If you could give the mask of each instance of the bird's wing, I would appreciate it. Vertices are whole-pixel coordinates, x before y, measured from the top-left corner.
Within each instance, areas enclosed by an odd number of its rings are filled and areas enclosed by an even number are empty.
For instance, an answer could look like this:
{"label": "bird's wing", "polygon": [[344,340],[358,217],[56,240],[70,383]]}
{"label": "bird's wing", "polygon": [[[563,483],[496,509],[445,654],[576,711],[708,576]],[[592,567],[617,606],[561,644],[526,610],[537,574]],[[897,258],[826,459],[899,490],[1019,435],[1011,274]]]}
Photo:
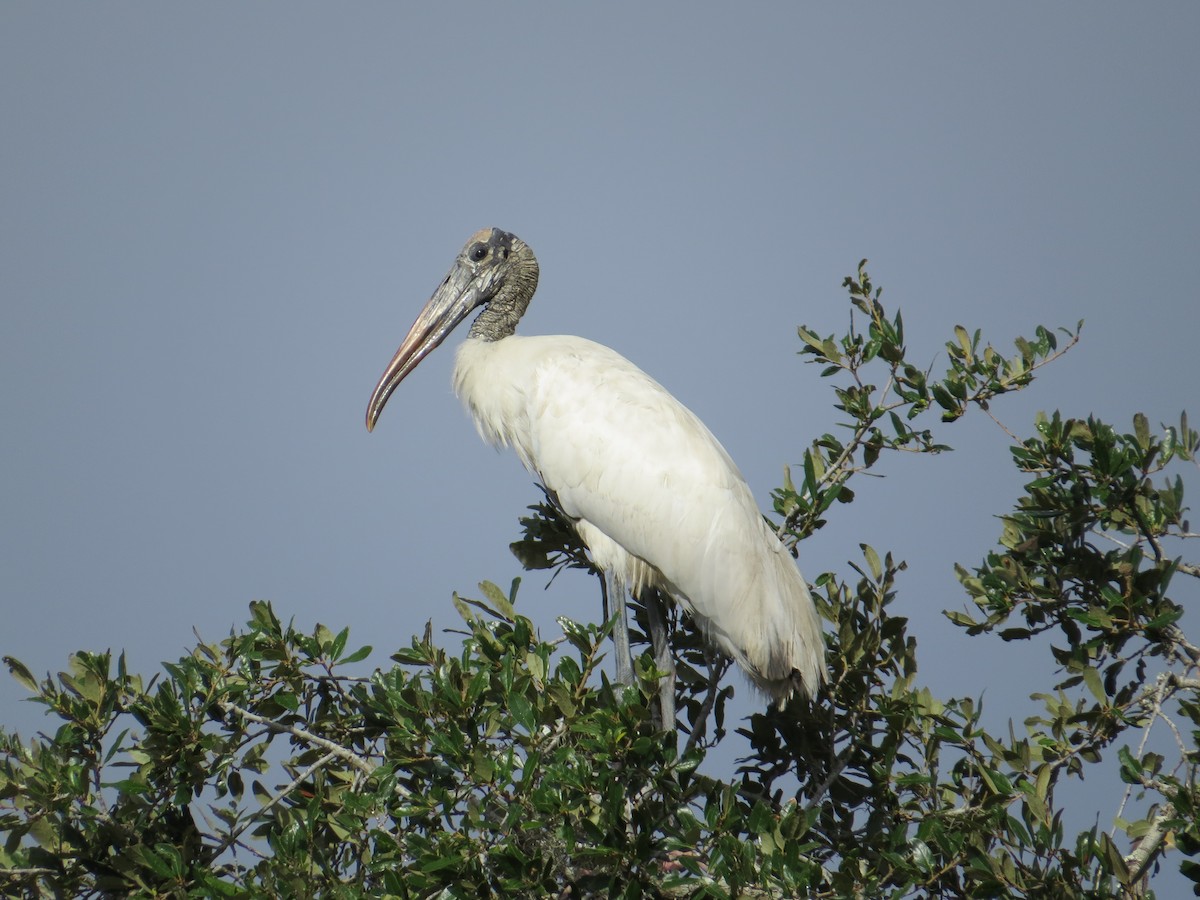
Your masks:
{"label": "bird's wing", "polygon": [[528,468],[552,491],[566,514],[579,521],[579,530],[602,568],[624,565],[627,584],[636,580],[637,560],[653,568],[719,645],[741,663],[765,691],[787,695],[793,670],[799,669],[808,686],[817,684],[823,644],[807,586],[787,551],[765,524],[745,480],[727,453],[702,422],[659,384],[615,351],[579,337],[513,337],[494,344],[461,349],[457,384],[484,436],[495,443],[512,444]]}
{"label": "bird's wing", "polygon": [[775,567],[769,557],[784,550],[765,527],[749,488],[731,458],[703,423],[660,385],[612,349],[581,340],[572,350],[543,358],[534,376],[529,399],[530,455],[538,473],[568,515],[586,521],[628,552],[653,566],[682,593],[699,614],[720,624],[729,618],[737,598],[763,580],[763,569]]}

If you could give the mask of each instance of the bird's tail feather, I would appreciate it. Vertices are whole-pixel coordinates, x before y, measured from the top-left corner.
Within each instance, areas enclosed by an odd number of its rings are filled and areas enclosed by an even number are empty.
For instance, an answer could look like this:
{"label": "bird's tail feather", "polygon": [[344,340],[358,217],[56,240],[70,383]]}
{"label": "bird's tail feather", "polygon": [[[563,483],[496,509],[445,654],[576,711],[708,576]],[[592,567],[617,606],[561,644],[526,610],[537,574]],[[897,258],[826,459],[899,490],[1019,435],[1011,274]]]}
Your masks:
{"label": "bird's tail feather", "polygon": [[710,555],[707,576],[700,580],[714,589],[712,598],[692,596],[693,615],[712,639],[739,664],[755,688],[781,707],[795,694],[811,696],[826,679],[825,648],[820,620],[804,578],[790,554],[764,523],[763,534],[748,542],[756,550],[759,563],[750,573],[745,565],[748,546],[724,549],[742,564],[723,565],[721,551]]}

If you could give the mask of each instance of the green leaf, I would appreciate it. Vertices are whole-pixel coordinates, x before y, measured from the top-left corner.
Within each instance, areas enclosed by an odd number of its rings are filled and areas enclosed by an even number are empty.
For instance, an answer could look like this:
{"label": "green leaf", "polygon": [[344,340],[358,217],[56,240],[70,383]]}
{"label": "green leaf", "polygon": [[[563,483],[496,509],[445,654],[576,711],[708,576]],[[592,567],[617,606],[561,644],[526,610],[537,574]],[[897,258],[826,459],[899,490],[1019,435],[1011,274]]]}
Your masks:
{"label": "green leaf", "polygon": [[161,879],[170,879],[174,872],[169,862],[153,849],[145,846],[134,846],[128,851],[140,862],[152,871],[154,875]]}
{"label": "green leaf", "polygon": [[954,413],[958,413],[959,405],[945,385],[940,382],[931,386],[931,391],[934,399],[944,410]]}
{"label": "green leaf", "polygon": [[1103,687],[1102,680],[1099,672],[1094,668],[1089,666],[1083,669],[1082,675],[1085,683],[1089,690],[1103,706],[1108,706],[1108,697]]}
{"label": "green leaf", "polygon": [[1142,450],[1146,450],[1150,448],[1151,439],[1148,420],[1143,413],[1139,412],[1135,414],[1133,421],[1137,441]]}
{"label": "green leaf", "polygon": [[1122,853],[1106,832],[1099,832],[1099,838],[1101,857],[1110,872],[1123,884],[1128,884],[1130,873]]}
{"label": "green leaf", "polygon": [[799,337],[806,345],[823,354],[825,353],[825,342],[820,338],[801,324],[797,329]]}
{"label": "green leaf", "polygon": [[972,347],[971,338],[968,332],[960,325],[954,325],[954,332],[963,356],[967,360],[971,360],[972,356]]}
{"label": "green leaf", "polygon": [[338,661],[344,651],[349,635],[349,628],[347,627],[341,630],[332,641],[328,654],[331,659]]}
{"label": "green leaf", "polygon": [[[318,648],[328,648],[333,642],[334,636],[331,630],[325,625],[318,623],[314,631],[314,639]],[[335,655],[331,652],[330,657]]]}
{"label": "green leaf", "polygon": [[140,795],[145,794],[151,791],[151,787],[144,781],[132,779],[124,779],[105,786],[115,788],[120,794],[127,795]]}
{"label": "green leaf", "polygon": [[265,601],[251,601],[250,606],[252,618],[252,624],[258,625],[268,634],[279,636],[282,630],[280,621],[275,614],[270,603]]}
{"label": "green leaf", "polygon": [[534,681],[539,685],[544,682],[546,675],[546,664],[536,652],[530,651],[525,656],[527,666]]}
{"label": "green leaf", "polygon": [[515,611],[507,596],[498,586],[488,580],[479,584],[480,589],[491,604],[491,608],[481,604],[482,608],[487,609],[498,617],[512,622],[516,617]]}
{"label": "green leaf", "polygon": [[508,697],[508,707],[517,723],[531,734],[535,730],[536,722],[532,704],[522,695],[513,693]]}
{"label": "green leaf", "polygon": [[367,658],[373,650],[372,645],[364,645],[349,655],[337,660],[337,664],[349,664],[359,662]]}
{"label": "green leaf", "polygon": [[263,784],[259,780],[255,779],[252,783],[252,792],[254,796],[261,804],[265,805],[271,801],[271,794]]}
{"label": "green leaf", "polygon": [[921,872],[931,872],[934,866],[934,857],[928,845],[922,840],[916,839],[911,842],[910,847],[910,852],[913,862]]}
{"label": "green leaf", "polygon": [[18,660],[10,656],[4,656],[3,661],[8,666],[10,673],[20,684],[31,692],[38,693],[40,689],[36,681],[26,666]]}
{"label": "green leaf", "polygon": [[865,559],[871,571],[872,577],[878,582],[882,577],[882,567],[878,553],[870,546],[864,543],[859,545],[862,551]]}
{"label": "green leaf", "polygon": [[1118,749],[1118,757],[1120,764],[1120,779],[1126,783],[1136,785],[1142,783],[1142,767],[1139,761],[1133,757],[1128,748],[1124,746]]}
{"label": "green leaf", "polygon": [[978,772],[981,778],[990,790],[995,794],[1002,796],[1009,796],[1014,792],[1010,781],[1004,774],[997,770],[984,767],[979,767]]}
{"label": "green leaf", "polygon": [[[1182,860],[1180,863],[1180,872],[1189,880],[1200,885],[1200,863],[1189,860]],[[1194,894],[1197,889],[1193,889]]]}
{"label": "green leaf", "polygon": [[947,617],[950,621],[958,625],[970,628],[976,627],[978,624],[975,619],[965,612],[953,610],[944,610],[943,615]]}

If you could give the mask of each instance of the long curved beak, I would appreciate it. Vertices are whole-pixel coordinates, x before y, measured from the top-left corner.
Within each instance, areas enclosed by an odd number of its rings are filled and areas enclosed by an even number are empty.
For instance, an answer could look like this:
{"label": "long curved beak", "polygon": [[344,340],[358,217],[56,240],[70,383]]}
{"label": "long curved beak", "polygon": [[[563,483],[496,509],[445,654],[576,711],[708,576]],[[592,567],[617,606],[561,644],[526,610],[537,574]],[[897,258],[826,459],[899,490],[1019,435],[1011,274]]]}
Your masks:
{"label": "long curved beak", "polygon": [[431,352],[438,347],[453,329],[477,306],[487,301],[483,294],[483,285],[479,279],[474,279],[470,267],[457,262],[452,270],[424,307],[381,377],[370,399],[366,415],[366,430],[372,431],[391,394],[404,378]]}

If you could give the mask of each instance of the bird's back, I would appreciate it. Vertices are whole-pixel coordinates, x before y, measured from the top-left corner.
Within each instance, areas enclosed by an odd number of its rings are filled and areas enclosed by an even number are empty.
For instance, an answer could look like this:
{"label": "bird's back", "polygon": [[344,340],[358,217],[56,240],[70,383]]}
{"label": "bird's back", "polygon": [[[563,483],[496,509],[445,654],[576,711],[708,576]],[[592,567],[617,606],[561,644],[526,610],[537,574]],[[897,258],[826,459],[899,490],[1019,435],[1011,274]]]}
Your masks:
{"label": "bird's back", "polygon": [[611,349],[575,336],[511,336],[499,341],[466,340],[460,347],[454,375],[456,392],[464,400],[483,438],[496,445],[512,445],[528,469],[540,478],[576,526],[600,568],[617,568],[631,588],[654,582],[684,604],[712,640],[739,663],[757,687],[773,699],[784,700],[797,688],[809,694],[824,677],[824,647],[819,621],[806,584],[789,553],[765,523],[746,483],[730,457],[700,420],[649,376]]}

